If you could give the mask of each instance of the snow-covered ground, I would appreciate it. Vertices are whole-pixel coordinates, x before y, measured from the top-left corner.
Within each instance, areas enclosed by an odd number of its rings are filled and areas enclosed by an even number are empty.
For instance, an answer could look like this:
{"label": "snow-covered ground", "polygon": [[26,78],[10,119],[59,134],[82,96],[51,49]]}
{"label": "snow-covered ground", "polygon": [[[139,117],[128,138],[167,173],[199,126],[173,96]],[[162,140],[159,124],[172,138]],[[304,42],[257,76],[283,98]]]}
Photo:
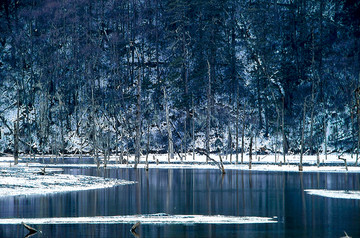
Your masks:
{"label": "snow-covered ground", "polygon": [[47,194],[51,193],[75,191],[105,188],[120,185],[131,184],[135,182],[115,179],[106,179],[98,177],[78,175],[59,174],[55,171],[50,169],[45,170],[50,174],[40,175],[40,169],[17,166],[18,167],[0,167],[0,197],[9,196],[32,195]]}
{"label": "snow-covered ground", "polygon": [[133,224],[140,221],[143,224],[243,224],[266,223],[277,223],[276,217],[272,218],[268,217],[258,217],[246,216],[246,217],[214,215],[210,216],[202,215],[172,215],[160,213],[159,214],[139,215],[111,216],[78,217],[66,217],[44,218],[18,218],[0,219],[0,224],[21,224],[22,222],[28,224],[105,224],[120,223]]}
{"label": "snow-covered ground", "polygon": [[[341,158],[345,158],[347,161],[347,171],[343,160],[338,159],[338,155],[327,155],[326,161],[324,155],[320,155],[319,158],[320,166],[317,166],[317,155],[313,156],[303,156],[303,172],[353,172],[360,173],[360,167],[354,165],[356,160],[355,156],[351,157],[351,155],[342,155]],[[181,159],[177,156],[168,163],[168,158],[167,154],[157,155],[150,154],[148,158],[149,163],[149,168],[179,168],[202,169],[218,169],[218,166],[213,162],[206,163],[206,155],[196,155],[194,161],[192,154],[187,154],[186,159]],[[254,154],[253,156],[251,170],[258,171],[278,171],[299,172],[299,167],[300,155],[287,155],[284,164],[282,155],[277,155],[276,160],[274,155],[258,155],[256,158]],[[236,165],[236,156],[233,154],[230,162],[230,156],[222,156],[225,170],[230,169],[249,170],[249,155],[244,155],[242,165],[241,162],[241,156],[239,153],[238,162]],[[145,167],[145,156],[141,156],[141,163],[138,167],[140,168]],[[218,162],[220,161],[220,157],[212,153],[211,158]],[[133,164],[134,156],[129,157],[129,161]],[[115,166],[122,167],[127,165],[112,165]],[[111,159],[115,162],[115,156]]]}
{"label": "snow-covered ground", "polygon": [[[326,172],[349,173],[360,173],[360,166],[355,166],[356,156],[351,157],[348,153],[340,156],[347,160],[347,170],[343,160],[338,159],[338,155],[332,154],[325,159],[324,155],[319,155],[319,166],[317,166],[318,163],[317,156],[309,156],[307,155],[303,157],[303,172]],[[167,154],[150,154],[148,157],[149,169],[153,168],[172,169],[178,168],[189,169],[218,169],[218,166],[212,161],[206,162],[206,156],[197,154],[194,161],[192,154],[187,154],[185,159],[184,154],[182,161],[177,154],[169,163]],[[275,160],[275,155],[259,155],[256,157],[253,155],[251,170],[256,171],[274,171],[279,172],[283,171],[294,172],[299,172],[299,167],[300,155],[287,155],[284,164],[283,157],[279,154]],[[233,154],[230,162],[230,156],[222,156],[225,171],[229,169],[244,170],[249,170],[249,155],[244,155],[243,162],[241,165],[241,156],[239,153],[238,164],[236,164],[236,156]],[[46,166],[53,167],[96,167],[96,164],[92,163],[78,164],[67,164],[66,159],[60,164],[40,164],[35,162],[35,161],[28,164],[29,167],[42,167]],[[117,163],[117,156],[112,156],[107,166],[120,168],[133,167],[134,161],[134,155],[123,157],[129,160],[129,164],[123,164]],[[13,162],[13,158],[8,156],[9,157],[0,157],[0,167],[9,167]],[[141,156],[138,168],[142,168],[146,167],[146,156]],[[218,155],[212,153],[211,158],[216,161],[220,160]],[[20,158],[20,166],[27,166]],[[25,156],[21,158],[29,158],[29,156]],[[45,156],[48,158],[52,156]]]}

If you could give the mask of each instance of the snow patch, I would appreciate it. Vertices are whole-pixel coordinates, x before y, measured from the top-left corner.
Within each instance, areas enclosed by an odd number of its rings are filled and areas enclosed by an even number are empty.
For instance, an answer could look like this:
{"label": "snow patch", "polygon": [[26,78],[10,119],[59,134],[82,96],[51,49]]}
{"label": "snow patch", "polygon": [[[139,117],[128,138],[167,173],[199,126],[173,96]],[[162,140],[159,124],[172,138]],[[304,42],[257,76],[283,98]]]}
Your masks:
{"label": "snow patch", "polygon": [[0,219],[0,224],[20,224],[23,222],[27,224],[108,224],[119,223],[132,224],[140,221],[143,224],[243,224],[266,223],[277,223],[277,218],[244,216],[244,217],[233,216],[213,215],[209,216],[203,215],[170,215],[163,213],[158,214],[138,215],[112,216],[79,217],[66,217],[44,218],[18,218]]}
{"label": "snow patch", "polygon": [[[53,193],[75,191],[95,189],[106,188],[121,185],[132,184],[136,182],[114,179],[107,179],[98,177],[79,175],[57,174],[49,174],[41,175],[39,169],[29,168],[2,168],[0,171],[0,198],[6,196],[36,195],[48,194]],[[56,169],[48,169],[47,172],[56,172]]]}
{"label": "snow patch", "polygon": [[305,192],[310,195],[320,196],[324,197],[342,199],[355,199],[359,200],[360,198],[360,191],[339,190],[334,190],[318,189],[309,189],[305,190]]}

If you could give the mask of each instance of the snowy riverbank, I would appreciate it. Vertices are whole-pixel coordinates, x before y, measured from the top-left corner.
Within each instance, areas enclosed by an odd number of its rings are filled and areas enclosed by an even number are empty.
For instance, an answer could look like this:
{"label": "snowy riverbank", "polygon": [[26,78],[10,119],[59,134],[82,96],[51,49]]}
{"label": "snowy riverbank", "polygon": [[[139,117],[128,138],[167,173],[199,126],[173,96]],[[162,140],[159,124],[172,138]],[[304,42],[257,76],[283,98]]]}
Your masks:
{"label": "snowy riverbank", "polygon": [[[52,173],[41,175],[41,168],[46,168],[46,172],[50,172],[57,168],[76,167],[96,167],[96,163],[89,163],[89,158],[83,158],[80,163],[68,163],[69,160],[77,157],[61,157],[55,158],[51,156],[45,156],[46,159],[40,163],[38,157],[34,159],[27,156],[20,157],[18,165],[14,166],[12,157],[8,156],[6,157],[0,157],[0,196],[10,196],[42,194],[93,189],[103,188],[133,183],[134,182],[112,179],[106,179],[98,177]],[[148,165],[146,165],[146,156],[142,156],[138,165],[139,170],[147,167],[151,169],[218,169],[218,165],[212,161],[206,164],[206,156],[202,155],[196,155],[194,161],[191,153],[181,160],[178,156],[169,162],[167,154],[150,154],[148,157]],[[346,168],[343,160],[339,160],[337,155],[328,155],[326,160],[322,154],[318,160],[317,156],[304,156],[303,161],[303,173],[311,172],[332,173],[360,173],[360,166],[355,166],[355,156],[347,155],[340,156],[348,162]],[[286,156],[286,163],[280,163],[282,157],[275,159],[275,155],[260,155],[262,156],[253,157],[251,171],[290,172],[299,172],[298,164],[300,157],[292,155]],[[246,171],[250,170],[249,165],[249,158],[246,154],[243,159],[243,164],[239,155],[239,163],[235,164],[236,158],[233,154],[230,162],[230,156],[222,156],[225,170],[241,170]],[[134,167],[134,156],[124,157],[130,162],[122,164],[118,162],[118,157],[112,156],[107,164],[107,168],[130,168]],[[211,158],[219,162],[219,156],[212,154]],[[105,166],[102,159],[101,167]]]}
{"label": "snowy riverbank", "polygon": [[[360,166],[355,166],[356,157],[349,154],[342,154],[341,158],[346,159],[347,167],[344,161],[335,154],[325,156],[321,154],[318,158],[316,155],[312,156],[307,155],[303,157],[303,172],[326,172],[349,173],[360,173]],[[174,159],[171,159],[169,163],[167,154],[149,154],[148,159],[148,168],[171,169],[218,169],[217,164],[212,161],[206,162],[206,156],[197,154],[194,161],[192,154],[188,153],[185,158],[182,153],[183,160],[177,154]],[[253,155],[251,170],[254,171],[295,172],[299,172],[299,167],[300,155],[286,155],[284,164],[282,155],[276,157],[273,155]],[[96,163],[89,163],[89,157],[85,157],[78,163],[68,163],[67,160],[77,158],[79,156],[71,156],[67,155],[63,157],[56,157],[49,155],[45,155],[45,160],[39,163],[40,156],[36,156],[36,159],[29,156],[24,156],[20,157],[18,167],[50,167],[54,168],[61,167],[96,167]],[[222,156],[225,170],[249,170],[249,155],[244,155],[242,164],[241,162],[241,156],[239,153],[238,162],[236,165],[236,156]],[[132,154],[131,156],[124,156],[124,160],[128,160],[128,163],[119,163],[119,156],[111,156],[107,164],[107,168],[125,168],[134,167],[135,158]],[[13,166],[13,158],[9,156],[0,157],[0,167],[9,167]],[[147,167],[146,162],[146,156],[141,156],[138,166],[141,169]],[[211,158],[218,162],[220,160],[218,155],[212,153]],[[101,156],[101,168],[105,165]]]}

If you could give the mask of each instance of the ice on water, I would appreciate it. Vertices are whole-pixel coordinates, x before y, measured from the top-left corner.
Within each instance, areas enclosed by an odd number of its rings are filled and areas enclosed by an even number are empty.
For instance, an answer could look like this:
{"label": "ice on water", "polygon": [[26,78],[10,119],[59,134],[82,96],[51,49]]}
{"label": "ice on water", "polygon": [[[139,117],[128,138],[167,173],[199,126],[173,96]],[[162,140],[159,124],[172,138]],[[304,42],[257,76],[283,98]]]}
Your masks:
{"label": "ice on water", "polygon": [[204,215],[171,215],[163,213],[158,214],[136,215],[114,216],[105,216],[83,217],[66,217],[44,218],[18,218],[0,219],[0,224],[21,224],[21,222],[28,224],[104,224],[121,223],[132,224],[140,221],[143,224],[241,224],[264,223],[277,223],[277,219],[268,217],[242,216]]}

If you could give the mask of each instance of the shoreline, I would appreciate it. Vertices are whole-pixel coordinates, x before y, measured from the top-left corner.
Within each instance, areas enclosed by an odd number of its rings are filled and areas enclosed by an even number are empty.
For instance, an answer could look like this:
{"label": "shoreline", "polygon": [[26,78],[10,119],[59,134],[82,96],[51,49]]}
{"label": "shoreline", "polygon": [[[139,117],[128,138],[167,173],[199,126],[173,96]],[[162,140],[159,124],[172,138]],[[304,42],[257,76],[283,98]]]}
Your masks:
{"label": "shoreline", "polygon": [[[63,168],[98,168],[93,159],[89,157],[74,161],[79,157],[66,157],[62,158],[48,157],[43,158],[43,161],[27,157],[19,157],[19,165],[13,165],[13,158],[8,156],[6,157],[0,157],[0,185],[2,188],[0,197],[8,197],[34,195],[49,194],[61,192],[65,192],[97,189],[122,185],[133,184],[137,181],[129,181],[114,179],[105,179],[93,176],[72,175],[66,174],[55,174]],[[219,159],[212,155],[211,156],[214,161],[206,163],[206,156],[197,156],[195,160],[183,160],[175,159],[169,163],[166,154],[157,154],[152,156],[146,165],[146,157],[142,156],[137,168],[141,170],[168,169],[214,170],[214,176],[226,176],[226,174],[239,171],[244,172],[284,173],[299,173],[300,175],[304,173],[328,173],[351,174],[360,174],[360,166],[350,166],[356,161],[348,155],[344,155],[343,157],[350,160],[348,166],[341,165],[335,155],[329,156],[327,162],[317,167],[317,156],[304,156],[303,171],[299,172],[299,167],[297,163],[298,156],[289,156],[286,164],[275,164],[269,156],[261,161],[252,161],[250,170],[249,165],[248,157],[244,158],[243,164],[235,164],[225,159],[223,163],[225,174],[219,169]],[[134,169],[134,156],[129,156],[129,164],[118,164],[116,156],[112,156],[106,165],[101,164],[99,169]],[[313,195],[345,198],[349,197],[346,191],[315,191],[310,191]],[[358,192],[351,194],[350,199],[360,199]]]}
{"label": "shoreline", "polygon": [[[19,164],[15,166],[13,163],[13,158],[9,156],[4,156],[0,157],[0,167],[22,167],[41,168],[45,167],[52,168],[57,168],[61,167],[66,168],[96,168],[97,166],[93,158],[89,155],[85,155],[81,158],[77,155],[66,155],[62,157],[51,155],[36,155],[35,158],[30,155],[22,155],[19,159]],[[259,155],[251,161],[251,169],[249,169],[249,156],[245,155],[241,164],[240,157],[237,165],[235,162],[236,155],[232,155],[232,159],[230,163],[230,156],[223,156],[223,164],[225,170],[255,171],[282,172],[299,172],[299,165],[300,155],[290,155],[286,156],[286,163],[282,162],[283,157],[279,155],[276,162],[274,153],[267,155]],[[168,163],[168,154],[149,154],[147,166],[145,155],[141,156],[140,161],[137,166],[140,169],[152,169],[156,168],[161,169],[213,169],[218,170],[219,156],[215,154],[210,155],[215,162],[212,161],[206,162],[206,156],[197,154],[194,161],[191,153],[187,155],[187,159],[182,160],[177,156]],[[343,154],[339,160],[336,154],[327,155],[327,161],[324,155],[316,156],[307,155],[303,157],[303,169],[302,173],[312,172],[331,173],[360,173],[360,166],[355,166],[356,159],[354,155],[352,159],[350,154]],[[133,168],[135,161],[134,155],[124,156],[124,159],[128,159],[128,163],[119,163],[119,156],[114,155],[104,164],[103,157],[99,156],[100,162],[100,168]],[[80,163],[67,163],[67,160],[73,160],[78,158]],[[40,164],[39,160],[43,160]],[[346,160],[346,166],[345,164],[344,159]]]}

